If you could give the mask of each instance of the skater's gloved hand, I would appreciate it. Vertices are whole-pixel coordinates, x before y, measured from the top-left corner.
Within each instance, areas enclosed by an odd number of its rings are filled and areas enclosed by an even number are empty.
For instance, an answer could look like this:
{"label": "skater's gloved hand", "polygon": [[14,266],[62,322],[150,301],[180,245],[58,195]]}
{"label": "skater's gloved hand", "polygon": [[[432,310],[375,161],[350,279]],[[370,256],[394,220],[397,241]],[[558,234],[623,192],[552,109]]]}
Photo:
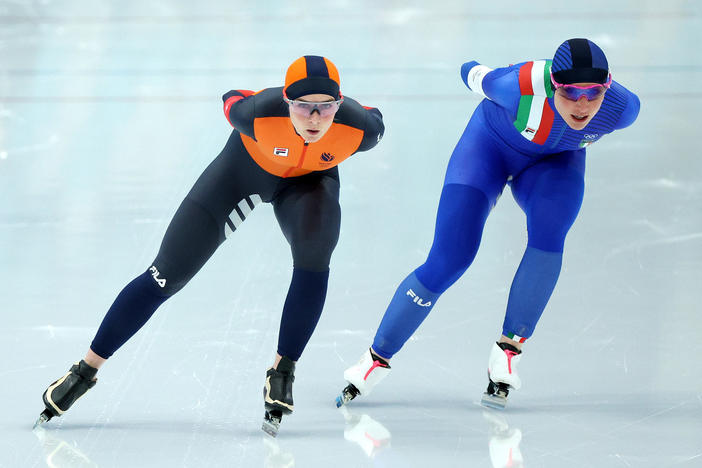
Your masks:
{"label": "skater's gloved hand", "polygon": [[461,77],[463,81],[467,86],[468,84],[468,74],[472,68],[478,65],[481,65],[476,61],[465,62],[461,67],[461,72],[460,70]]}

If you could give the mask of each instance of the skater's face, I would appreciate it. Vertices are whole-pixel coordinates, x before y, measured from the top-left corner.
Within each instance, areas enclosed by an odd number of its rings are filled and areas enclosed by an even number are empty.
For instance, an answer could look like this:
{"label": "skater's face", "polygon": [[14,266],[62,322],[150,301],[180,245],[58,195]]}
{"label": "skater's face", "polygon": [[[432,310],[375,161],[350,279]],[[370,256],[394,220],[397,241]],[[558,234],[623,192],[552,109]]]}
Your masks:
{"label": "skater's face", "polygon": [[[555,90],[554,95],[554,104],[559,114],[570,127],[575,130],[582,130],[598,112],[603,102],[605,93],[604,91],[592,100],[588,100],[588,96],[584,95],[580,95],[576,100],[572,100],[568,95],[565,89],[561,88]],[[584,87],[597,86],[599,83],[574,83],[575,86]]]}
{"label": "skater's face", "polygon": [[320,140],[329,129],[337,112],[342,100],[335,100],[333,96],[324,94],[308,94],[300,97],[294,100],[285,99],[289,107],[290,118],[297,133],[304,138],[306,142],[312,143]]}

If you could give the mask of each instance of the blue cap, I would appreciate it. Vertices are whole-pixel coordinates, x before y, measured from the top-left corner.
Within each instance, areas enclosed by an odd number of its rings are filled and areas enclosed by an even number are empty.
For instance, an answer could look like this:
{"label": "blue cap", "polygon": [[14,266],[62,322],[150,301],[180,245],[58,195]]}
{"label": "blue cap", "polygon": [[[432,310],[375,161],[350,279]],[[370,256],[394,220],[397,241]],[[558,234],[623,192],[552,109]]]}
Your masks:
{"label": "blue cap", "polygon": [[551,69],[555,82],[563,84],[569,84],[582,82],[603,83],[607,82],[609,75],[609,69],[606,57],[602,49],[590,40],[581,38],[575,38],[563,42],[558,48],[554,56]]}

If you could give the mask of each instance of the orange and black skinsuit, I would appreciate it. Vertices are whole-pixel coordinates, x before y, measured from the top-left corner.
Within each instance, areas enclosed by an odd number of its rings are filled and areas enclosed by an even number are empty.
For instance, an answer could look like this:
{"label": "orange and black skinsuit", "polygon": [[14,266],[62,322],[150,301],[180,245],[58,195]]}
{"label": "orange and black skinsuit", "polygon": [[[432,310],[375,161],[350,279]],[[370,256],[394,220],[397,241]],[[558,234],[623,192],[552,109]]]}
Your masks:
{"label": "orange and black skinsuit", "polygon": [[288,104],[283,100],[283,87],[265,89],[257,93],[249,91],[231,91],[223,96],[226,116],[235,129],[223,150],[201,175],[178,209],[167,230],[156,258],[148,270],[128,284],[118,296],[105,317],[91,346],[92,351],[107,359],[138,330],[165,300],[180,290],[200,269],[224,240],[236,230],[259,202],[271,202],[282,231],[291,246],[294,266],[293,276],[283,311],[277,352],[294,360],[299,358],[317,323],[325,300],[330,258],[339,236],[340,218],[338,164],[356,152],[371,149],[381,140],[384,129],[381,113],[377,109],[364,107],[347,96],[340,107],[328,132],[317,142],[307,144],[295,131],[289,116]]}
{"label": "orange and black skinsuit", "polygon": [[258,165],[271,174],[286,178],[304,175],[314,171],[322,171],[334,167],[356,152],[368,150],[375,146],[382,136],[384,129],[380,112],[374,108],[366,108],[347,96],[335,116],[332,126],[319,142],[308,144],[296,133],[289,116],[288,106],[283,99],[282,87],[265,89],[257,93],[241,90],[231,91],[223,96],[225,114],[232,125],[239,131],[245,149]]}

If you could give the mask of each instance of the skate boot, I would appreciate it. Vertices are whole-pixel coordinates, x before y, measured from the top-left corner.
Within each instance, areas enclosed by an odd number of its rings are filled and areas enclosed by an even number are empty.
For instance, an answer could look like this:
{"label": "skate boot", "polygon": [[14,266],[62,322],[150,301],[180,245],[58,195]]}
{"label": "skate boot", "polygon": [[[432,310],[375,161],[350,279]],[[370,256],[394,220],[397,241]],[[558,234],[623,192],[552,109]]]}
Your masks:
{"label": "skate boot", "polygon": [[517,368],[522,352],[515,347],[507,343],[495,343],[492,347],[488,365],[488,371],[489,383],[486,391],[481,399],[481,403],[485,406],[497,409],[504,409],[506,405],[508,396],[510,389],[519,389],[521,386],[521,381],[517,373]]}
{"label": "skate boot", "polygon": [[35,427],[48,421],[55,416],[60,416],[65,412],[82,396],[97,383],[95,376],[98,370],[90,366],[82,359],[80,362],[73,365],[65,375],[51,384],[46,390],[43,395],[43,400],[46,408],[40,415],[34,426]]}
{"label": "skate boot", "polygon": [[384,378],[387,376],[391,368],[388,362],[373,353],[368,349],[361,357],[359,362],[345,370],[344,377],[349,383],[349,384],[336,399],[336,404],[337,408],[347,403],[360,394],[365,395],[369,395],[374,387]]}
{"label": "skate boot", "polygon": [[265,385],[263,390],[265,411],[264,420],[262,427],[263,431],[276,438],[283,414],[288,414],[292,413],[294,409],[292,391],[292,387],[294,380],[295,363],[284,355],[278,364],[277,369],[271,367],[267,370]]}

